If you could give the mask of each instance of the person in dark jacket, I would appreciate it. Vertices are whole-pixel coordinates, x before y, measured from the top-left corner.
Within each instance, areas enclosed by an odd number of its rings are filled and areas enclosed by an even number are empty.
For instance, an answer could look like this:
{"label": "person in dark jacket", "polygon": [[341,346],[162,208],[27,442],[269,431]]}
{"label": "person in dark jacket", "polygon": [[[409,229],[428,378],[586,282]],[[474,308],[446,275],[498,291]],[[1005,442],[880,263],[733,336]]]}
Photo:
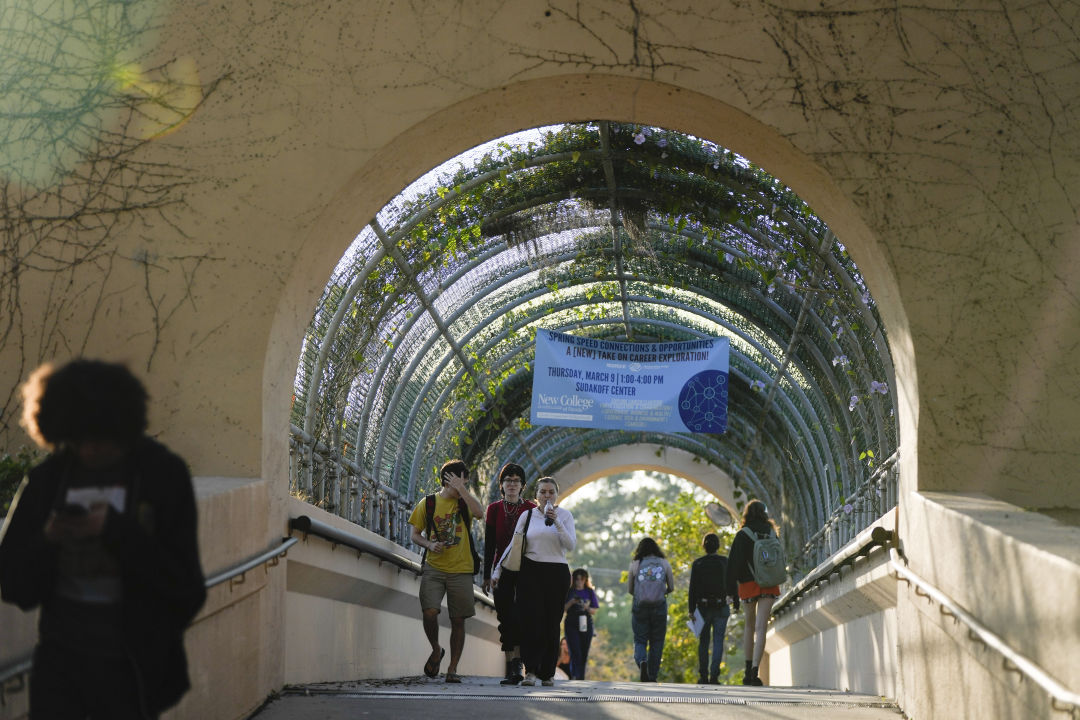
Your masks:
{"label": "person in dark jacket", "polygon": [[38,369],[24,388],[24,426],[36,442],[53,452],[29,472],[16,496],[0,534],[0,595],[26,611],[40,606],[39,634],[30,677],[30,718],[70,718],[153,718],[178,701],[190,686],[182,633],[204,603],[206,590],[197,547],[195,498],[189,471],[181,458],[145,435],[147,394],[140,382],[122,365],[78,359],[57,370],[48,365]]}
{"label": "person in dark jacket", "polygon": [[[508,461],[498,473],[502,499],[487,506],[485,521],[484,578],[483,588],[486,592],[493,588],[492,573],[495,566],[501,562],[503,554],[511,542],[519,516],[524,512],[536,507],[536,503],[522,499],[525,471],[520,465]],[[493,599],[497,615],[501,646],[505,654],[506,667],[502,685],[516,685],[524,679],[524,666],[521,656],[521,621],[516,600],[517,572],[504,569],[498,582],[494,584]]]}
{"label": "person in dark jacket", "polygon": [[[725,584],[728,595],[733,597],[732,607],[737,613],[741,601],[746,604],[744,643],[746,666],[743,684],[760,686],[764,683],[758,676],[758,669],[763,655],[767,625],[773,604],[780,595],[779,586],[761,587],[754,581],[751,565],[754,542],[749,535],[740,529],[733,540],[730,550]],[[777,525],[770,519],[765,503],[755,499],[750,501],[744,509],[741,528],[748,528],[755,533],[763,536],[772,533],[778,534]]]}
{"label": "person in dark jacket", "polygon": [[[727,567],[727,558],[719,554],[720,540],[717,534],[709,533],[704,536],[702,545],[706,554],[692,562],[688,597],[690,616],[696,611],[700,614],[703,624],[698,640],[699,684],[718,684],[719,670],[723,655],[725,634],[730,612],[726,598],[725,583]],[[710,633],[712,637],[712,662],[709,662]]]}

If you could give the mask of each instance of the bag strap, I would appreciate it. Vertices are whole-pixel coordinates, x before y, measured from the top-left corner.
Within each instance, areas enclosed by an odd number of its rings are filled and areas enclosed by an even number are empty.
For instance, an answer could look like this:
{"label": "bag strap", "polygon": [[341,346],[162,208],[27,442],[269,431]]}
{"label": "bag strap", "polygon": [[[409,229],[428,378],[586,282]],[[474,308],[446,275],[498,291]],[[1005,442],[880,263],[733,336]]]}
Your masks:
{"label": "bag strap", "polygon": [[[426,520],[425,527],[425,531],[429,540],[431,540],[434,529],[433,518],[435,510],[436,499],[434,494],[430,494],[425,497]],[[421,560],[421,566],[425,563],[428,552],[427,548],[424,548]]]}
{"label": "bag strap", "polygon": [[464,524],[469,542],[470,550],[470,554],[474,564],[474,576],[479,570],[479,557],[475,547],[475,542],[471,530],[472,517],[467,505],[463,498],[458,497],[458,506],[459,514]]}
{"label": "bag strap", "polygon": [[526,548],[527,535],[532,515],[533,508],[531,508],[526,511],[526,517],[522,535],[522,558],[524,559]]}

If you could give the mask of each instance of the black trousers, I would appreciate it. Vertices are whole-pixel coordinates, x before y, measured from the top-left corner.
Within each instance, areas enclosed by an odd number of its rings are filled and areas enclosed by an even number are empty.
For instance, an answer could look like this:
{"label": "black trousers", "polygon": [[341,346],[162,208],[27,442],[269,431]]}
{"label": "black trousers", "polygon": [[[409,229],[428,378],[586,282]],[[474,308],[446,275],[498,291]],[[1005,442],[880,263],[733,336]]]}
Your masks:
{"label": "black trousers", "polygon": [[564,563],[539,563],[526,558],[522,562],[522,566],[518,579],[517,596],[521,622],[522,655],[527,671],[533,673],[542,680],[551,679],[554,675],[560,649],[561,623],[565,598],[571,584],[570,568]]}
{"label": "black trousers", "polygon": [[516,600],[519,572],[509,571],[504,568],[500,576],[499,581],[493,592],[493,599],[498,620],[498,629],[500,636],[501,648],[504,652],[512,650],[521,645],[521,626],[519,609]]}
{"label": "black trousers", "polygon": [[35,649],[30,680],[30,719],[35,720],[143,720],[159,717],[149,713],[142,707],[137,674],[130,660],[86,654],[40,643]]}

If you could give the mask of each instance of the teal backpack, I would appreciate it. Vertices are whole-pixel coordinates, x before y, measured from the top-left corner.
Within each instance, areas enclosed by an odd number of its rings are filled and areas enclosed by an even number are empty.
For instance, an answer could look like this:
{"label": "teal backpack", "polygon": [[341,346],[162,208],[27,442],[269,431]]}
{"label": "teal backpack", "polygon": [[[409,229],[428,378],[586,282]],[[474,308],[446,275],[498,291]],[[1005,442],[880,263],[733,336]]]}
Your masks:
{"label": "teal backpack", "polygon": [[766,535],[757,534],[747,526],[742,529],[753,541],[750,564],[750,569],[756,583],[763,588],[778,586],[787,580],[786,562],[783,548],[779,539],[774,533],[770,532]]}

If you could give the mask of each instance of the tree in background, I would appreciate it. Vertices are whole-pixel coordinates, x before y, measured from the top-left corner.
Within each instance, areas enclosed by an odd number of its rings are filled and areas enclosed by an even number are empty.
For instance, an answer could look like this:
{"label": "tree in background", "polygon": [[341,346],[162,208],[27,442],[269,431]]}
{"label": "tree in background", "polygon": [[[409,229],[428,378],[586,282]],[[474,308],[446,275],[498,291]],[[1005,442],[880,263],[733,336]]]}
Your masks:
{"label": "tree in background", "polygon": [[[697,639],[688,627],[687,595],[690,565],[701,553],[701,540],[706,532],[716,532],[721,538],[721,553],[726,554],[733,536],[733,529],[718,529],[705,512],[710,499],[704,492],[683,481],[661,473],[645,472],[647,481],[630,490],[632,474],[619,474],[595,481],[596,497],[578,501],[571,496],[566,499],[575,517],[578,545],[569,559],[572,567],[587,567],[602,603],[596,618],[596,634],[590,652],[587,679],[602,681],[624,681],[637,679],[639,672],[633,661],[633,638],[630,620],[632,597],[627,593],[626,573],[637,543],[644,534],[654,537],[667,555],[675,574],[676,590],[669,598],[669,624],[660,679],[669,682],[695,682],[697,677]],[[741,660],[728,662],[730,652],[741,652],[742,615],[733,615],[729,622],[727,647],[720,677],[722,682],[741,682]],[[729,668],[740,668],[736,673],[729,672]]]}
{"label": "tree in background", "polygon": [[40,453],[22,446],[15,454],[5,453],[0,459],[0,524],[7,514],[14,496],[27,472],[40,460]]}
{"label": "tree in background", "polygon": [[589,655],[587,679],[603,681],[625,681],[636,677],[637,670],[633,660],[633,639],[630,624],[631,598],[627,592],[624,576],[637,541],[634,535],[634,524],[650,500],[658,497],[674,500],[685,485],[682,481],[674,482],[669,475],[646,471],[646,482],[642,483],[630,473],[617,474],[596,481],[589,486],[596,497],[579,500],[569,495],[565,504],[574,514],[578,545],[569,558],[571,568],[583,567],[588,570],[602,605],[595,618],[596,634]]}
{"label": "tree in background", "polygon": [[[706,503],[692,493],[683,491],[675,499],[657,497],[647,501],[645,513],[632,524],[635,537],[650,536],[656,539],[672,567],[675,579],[675,589],[668,597],[669,622],[659,680],[667,682],[696,682],[698,675],[698,639],[689,627],[688,592],[691,563],[703,553],[701,542],[706,533],[715,532],[721,538],[720,554],[727,555],[735,532],[733,527],[717,528],[706,513]],[[725,685],[742,681],[741,643],[737,640],[742,637],[743,615],[733,613],[728,624],[724,660],[721,666],[720,682]]]}

